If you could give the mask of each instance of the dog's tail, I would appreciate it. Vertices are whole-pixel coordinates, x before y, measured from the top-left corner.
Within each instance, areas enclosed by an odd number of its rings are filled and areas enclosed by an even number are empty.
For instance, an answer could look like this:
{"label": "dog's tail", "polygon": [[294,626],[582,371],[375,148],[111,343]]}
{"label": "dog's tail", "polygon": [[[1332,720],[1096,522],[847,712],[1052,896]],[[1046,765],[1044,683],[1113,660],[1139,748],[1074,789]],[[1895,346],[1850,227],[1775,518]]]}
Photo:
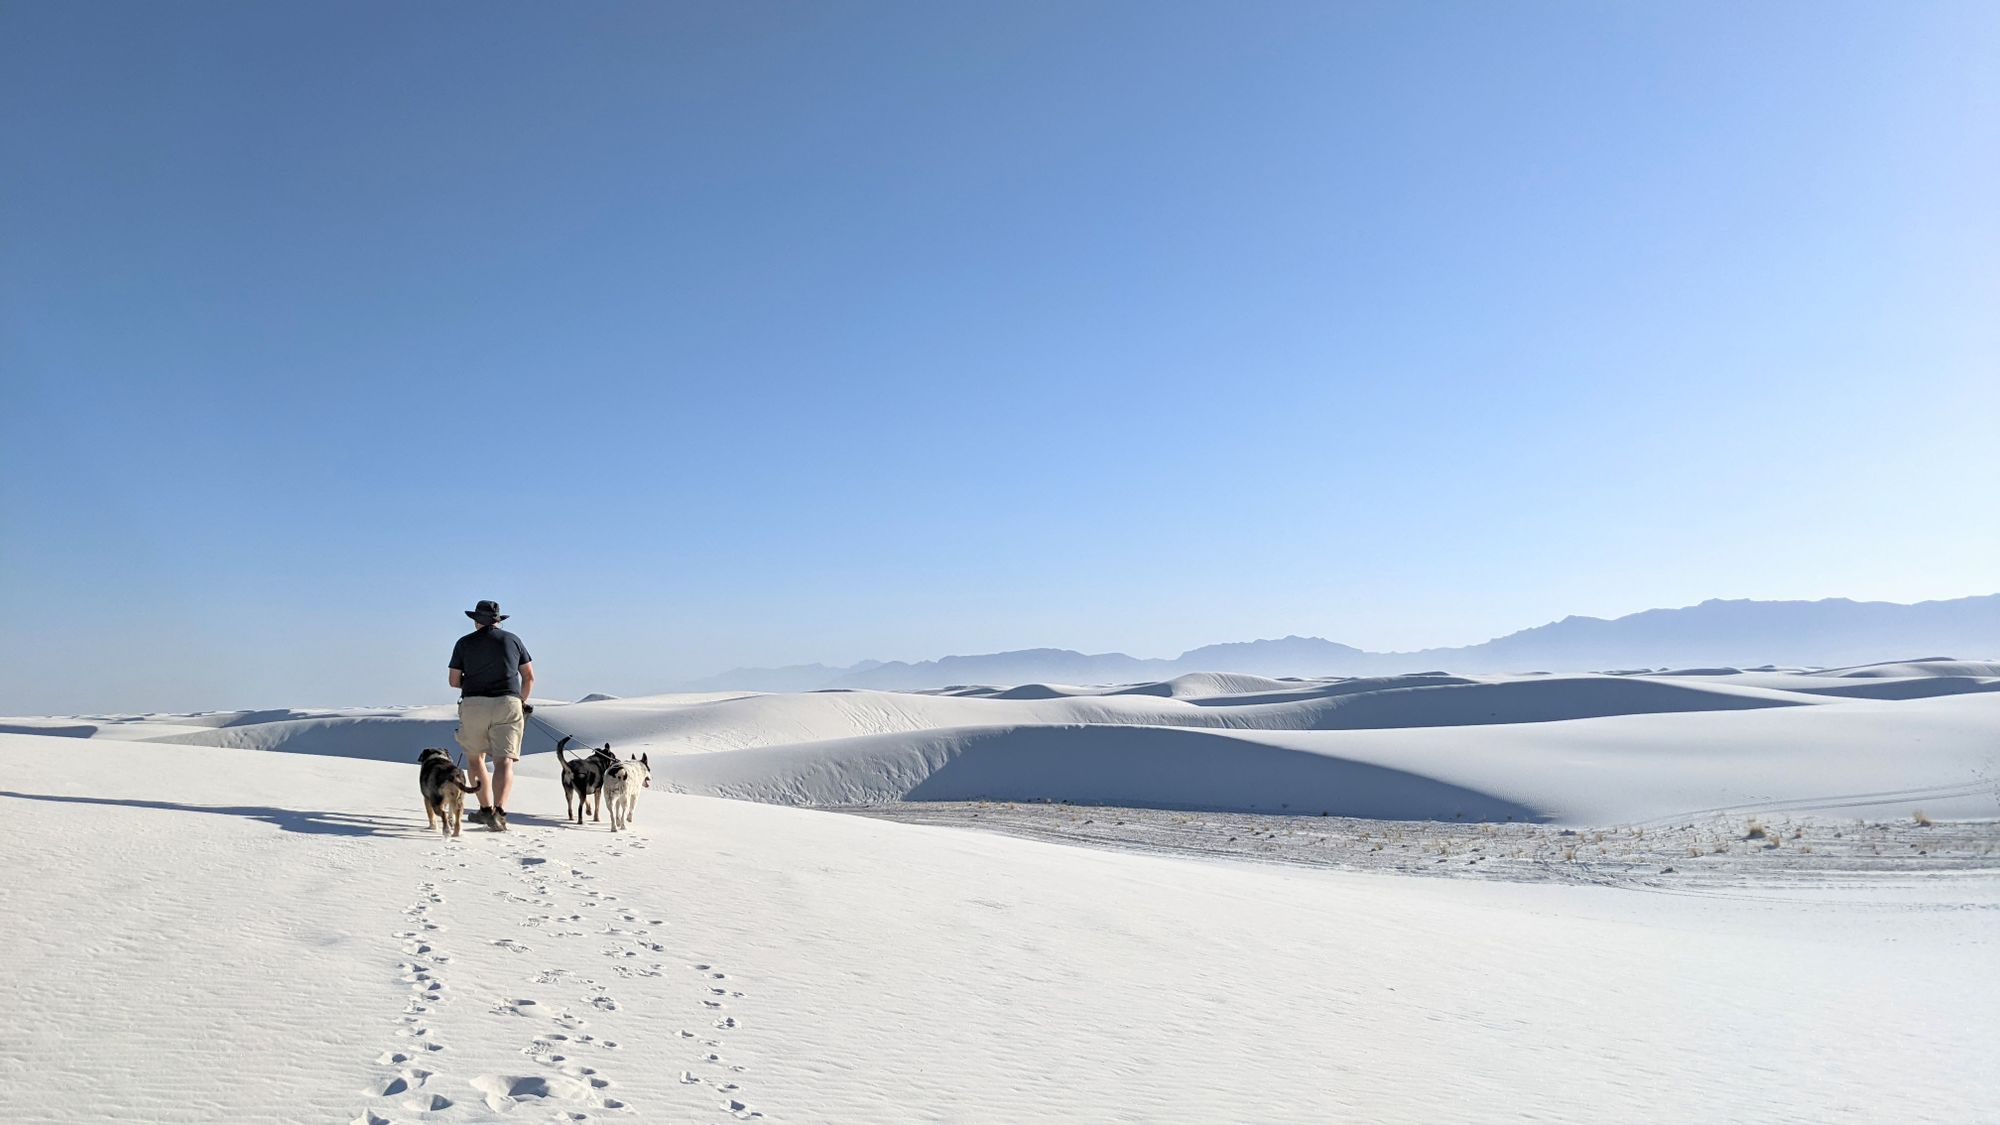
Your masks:
{"label": "dog's tail", "polygon": [[454,783],[466,793],[470,794],[479,792],[479,784],[455,780]]}
{"label": "dog's tail", "polygon": [[555,749],[559,762],[566,774],[570,764],[564,754],[564,749],[567,743],[571,740],[570,736],[564,736],[558,742]]}

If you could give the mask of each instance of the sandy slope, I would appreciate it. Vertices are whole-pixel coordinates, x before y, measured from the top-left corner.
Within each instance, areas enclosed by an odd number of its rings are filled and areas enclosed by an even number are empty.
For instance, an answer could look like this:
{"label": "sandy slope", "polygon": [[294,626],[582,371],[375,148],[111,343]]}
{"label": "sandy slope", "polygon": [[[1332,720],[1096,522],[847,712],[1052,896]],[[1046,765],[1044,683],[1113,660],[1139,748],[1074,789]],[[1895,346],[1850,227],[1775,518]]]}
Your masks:
{"label": "sandy slope", "polygon": [[1357,731],[1216,731],[1105,726],[957,728],[672,759],[662,769],[662,780],[692,791],[784,803],[828,805],[904,800],[1052,800],[1151,807],[1310,812],[1391,819],[1544,820],[1586,825],[1629,823],[1728,809],[1840,810],[1851,815],[2000,816],[2000,695],[1983,694],[1903,702],[1859,701],[1832,707],[1611,717],[1550,723]]}
{"label": "sandy slope", "polygon": [[[652,757],[665,788],[796,805],[872,804],[901,800],[1030,800],[1408,819],[1529,820],[1600,826],[1757,805],[1873,816],[2000,816],[2000,677],[1975,674],[2000,669],[1960,662],[1908,662],[1832,673],[1683,671],[1670,675],[1460,677],[1441,674],[1331,681],[1283,681],[1215,675],[1120,687],[983,689],[977,693],[820,692],[784,695],[669,696],[541,706],[529,736],[526,773],[552,777],[554,731]],[[434,706],[409,710],[4,720],[0,728],[179,745],[208,745],[407,762],[416,747],[452,744],[452,710]]]}
{"label": "sandy slope", "polygon": [[639,1120],[901,1121],[1754,1120],[1959,1120],[1988,1097],[2000,988],[1992,877],[1922,880],[1744,898],[1643,894],[1590,887],[1404,879],[1141,857],[757,805],[652,793],[631,836],[558,826],[560,793],[545,779],[517,797],[519,831],[443,842],[422,832],[410,766],[334,757],[1,735],[0,843],[20,876],[0,884],[1,987],[16,1000],[0,1020],[0,1061],[12,1119],[54,1122]]}
{"label": "sandy slope", "polygon": [[[1930,661],[1813,673],[1687,668],[1672,674],[1289,681],[1203,675],[1144,685],[661,697],[543,706],[549,725],[655,759],[659,778],[631,835],[563,825],[548,731],[533,731],[512,833],[442,841],[422,829],[411,761],[420,746],[451,744],[451,708],[0,719],[0,839],[14,876],[0,883],[1,1081],[10,1121],[913,1121],[1960,1120],[1991,1099],[1990,1059],[2000,1044],[1996,817],[2000,808],[2000,677],[1993,666]],[[779,804],[866,806],[867,820]],[[993,805],[994,798],[1121,806]],[[1784,836],[1747,833],[1760,815]]]}

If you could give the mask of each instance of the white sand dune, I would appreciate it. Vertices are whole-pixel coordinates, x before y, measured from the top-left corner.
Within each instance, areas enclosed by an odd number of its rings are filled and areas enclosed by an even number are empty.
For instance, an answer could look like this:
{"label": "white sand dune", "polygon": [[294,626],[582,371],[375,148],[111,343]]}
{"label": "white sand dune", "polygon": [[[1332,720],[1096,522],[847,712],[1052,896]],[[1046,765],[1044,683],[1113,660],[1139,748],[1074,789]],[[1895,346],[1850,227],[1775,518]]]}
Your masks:
{"label": "white sand dune", "polygon": [[[1574,885],[1391,877],[1121,854],[656,791],[643,798],[635,833],[563,825],[556,784],[531,777],[515,799],[515,831],[444,841],[422,827],[411,766],[355,756],[0,734],[0,844],[17,876],[0,882],[1,1051],[9,1119],[42,1123],[656,1121],[1393,1122],[1547,1120],[1958,1121],[1988,1100],[2000,1022],[2000,960],[1991,955],[2000,876],[1962,863],[1951,876],[1677,891],[1670,880],[1609,890],[1580,865]],[[1924,726],[1924,739],[1992,721],[1988,696],[1452,728],[1453,737],[1627,725],[1623,752],[1700,763],[1725,751],[1686,742],[1700,730],[1643,734],[1645,724],[1818,722]],[[1068,727],[1069,737],[1179,746],[1247,737],[1214,730]],[[402,738],[426,720],[378,717],[323,722],[342,737]],[[998,770],[1010,736],[969,738],[959,758]],[[1415,739],[1428,731],[1268,733],[1273,740]],[[773,747],[682,757],[688,765],[798,753]],[[1604,764],[1555,756],[1545,766],[1584,774]],[[1055,770],[1068,754],[1015,746]],[[1829,784],[1816,764],[1794,787]]]}
{"label": "white sand dune", "polygon": [[[1464,678],[1428,672],[1411,676],[1288,682],[1236,676],[1208,678],[1210,684],[1251,690],[1211,695],[1187,694],[1200,677],[1146,685],[1056,688],[1046,685],[979,695],[858,691],[775,694],[674,694],[570,704],[542,702],[528,738],[531,750],[553,742],[552,729],[572,734],[582,743],[612,742],[667,753],[697,753],[960,726],[1059,724],[1183,726],[1263,730],[1362,729],[1529,723],[1618,715],[1808,706],[1826,703],[1811,687],[1841,686],[1839,681],[1757,682],[1676,680],[1664,677],[1585,675]],[[52,729],[80,736],[376,757],[389,753],[375,742],[406,746],[412,737],[436,739],[456,721],[450,707],[330,711],[274,710],[215,715],[3,719],[0,727],[26,733]]]}
{"label": "white sand dune", "polygon": [[1947,658],[1935,658],[1926,660],[1889,662],[1820,671],[1817,675],[1859,678],[1902,678],[1943,676],[1985,678],[2000,678],[2000,662],[1954,660]]}
{"label": "white sand dune", "polygon": [[1282,692],[1292,689],[1300,682],[1234,673],[1188,673],[1167,680],[1117,689],[1118,694],[1148,694],[1180,699],[1197,699],[1210,697]]}
{"label": "white sand dune", "polygon": [[[779,694],[670,695],[540,706],[528,739],[527,775],[552,777],[554,732],[652,757],[663,788],[778,803],[817,805],[968,799],[1041,800],[1167,808],[1254,811],[1302,810],[1385,819],[1528,820],[1608,825],[1769,801],[1799,808],[1863,808],[1869,794],[1931,793],[1929,816],[1990,816],[2000,811],[1979,784],[1992,770],[2000,718],[2000,678],[1969,675],[1992,666],[1907,661],[1859,675],[1785,672],[1469,677],[1440,674],[1320,681],[1191,675],[1156,684],[965,694],[852,691]],[[88,737],[406,761],[422,745],[453,745],[450,707],[359,711],[268,711],[221,715],[8,720],[0,728]],[[1909,815],[1897,796],[1876,811]]]}
{"label": "white sand dune", "polygon": [[[452,745],[451,707],[0,720],[0,843],[20,876],[0,883],[1,1060],[10,1120],[45,1122],[944,1121],[1957,1120],[1989,1098],[2000,996],[1990,917],[2000,906],[2000,679],[1992,666],[1910,661],[1871,669],[1298,681],[1207,674],[1137,685],[663,696],[542,705],[513,805],[515,831],[444,841],[422,827],[410,761],[423,745]],[[552,731],[653,758],[656,782],[630,835],[564,823]],[[910,810],[1015,836],[850,817],[777,804]],[[1745,821],[1819,815],[1803,823],[1783,839],[1743,839]],[[1091,811],[988,801],[1119,805],[1102,824]]]}
{"label": "white sand dune", "polygon": [[[973,727],[857,738],[671,759],[656,771],[661,781],[686,791],[790,804],[834,805],[906,800],[1045,800],[1135,807],[1307,812],[1402,820],[1541,820],[1580,825],[1629,823],[1769,803],[1798,811],[1844,809],[1852,815],[1906,815],[1919,805],[1932,816],[2000,816],[2000,771],[1995,771],[2000,696],[1988,694],[1944,699],[1766,710],[1624,716],[1535,724],[1341,731],[1228,731],[1110,726]],[[1926,801],[1872,794],[1931,793]]]}
{"label": "white sand dune", "polygon": [[1034,800],[1171,809],[1278,810],[1283,807],[1329,811],[1335,815],[1411,819],[1465,816],[1483,820],[1541,819],[1534,808],[1420,773],[1253,738],[1200,729],[1107,725],[954,728],[671,759],[657,777],[681,791],[776,803],[827,806],[897,801]]}

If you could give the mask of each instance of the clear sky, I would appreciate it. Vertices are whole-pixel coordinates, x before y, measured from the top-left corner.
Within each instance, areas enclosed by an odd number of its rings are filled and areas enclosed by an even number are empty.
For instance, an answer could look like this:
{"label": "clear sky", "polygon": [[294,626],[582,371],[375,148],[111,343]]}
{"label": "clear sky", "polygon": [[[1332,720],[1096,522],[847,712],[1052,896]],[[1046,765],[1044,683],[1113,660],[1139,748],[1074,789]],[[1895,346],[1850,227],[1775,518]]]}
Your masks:
{"label": "clear sky", "polygon": [[1992,3],[1337,3],[69,4],[3,0],[0,31],[0,713],[443,701],[445,660],[475,598],[501,599],[555,695],[641,692],[736,665],[908,658],[1042,645],[1166,656],[1205,643],[1304,632],[1378,650],[1467,643],[1576,612],[1604,616],[1722,596],[1923,599],[2000,590],[2000,6]]}

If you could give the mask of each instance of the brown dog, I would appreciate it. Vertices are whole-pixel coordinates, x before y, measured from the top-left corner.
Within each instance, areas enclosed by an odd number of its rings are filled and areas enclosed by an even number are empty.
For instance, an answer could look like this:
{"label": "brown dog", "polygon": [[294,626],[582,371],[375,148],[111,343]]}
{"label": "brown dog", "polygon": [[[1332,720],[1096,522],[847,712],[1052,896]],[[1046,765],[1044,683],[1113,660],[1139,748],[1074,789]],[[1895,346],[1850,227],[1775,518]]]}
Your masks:
{"label": "brown dog", "polygon": [[448,752],[441,748],[427,748],[420,754],[420,790],[429,827],[438,827],[438,820],[442,820],[442,833],[448,837],[459,836],[462,822],[464,794],[478,792],[478,786],[466,780],[463,769],[454,765]]}

